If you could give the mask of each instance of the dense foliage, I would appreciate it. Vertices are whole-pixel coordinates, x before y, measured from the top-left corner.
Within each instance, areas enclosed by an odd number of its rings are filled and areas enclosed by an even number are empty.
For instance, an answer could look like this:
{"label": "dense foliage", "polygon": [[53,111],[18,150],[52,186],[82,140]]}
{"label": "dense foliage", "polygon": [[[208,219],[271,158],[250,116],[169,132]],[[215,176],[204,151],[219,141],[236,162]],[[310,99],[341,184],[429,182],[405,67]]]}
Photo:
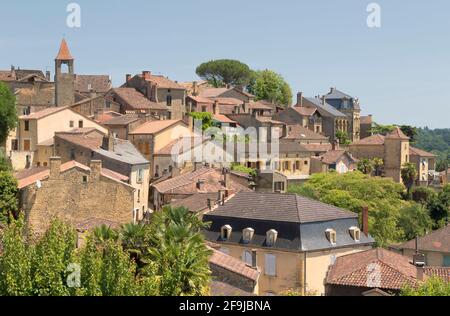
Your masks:
{"label": "dense foliage", "polygon": [[443,171],[447,168],[450,168],[450,128],[444,129],[437,129],[433,130],[426,128],[417,128],[417,139],[414,145],[419,148],[433,153],[437,155],[437,162],[436,171]]}
{"label": "dense foliage", "polygon": [[400,295],[403,296],[450,296],[450,282],[444,280],[440,278],[434,277],[429,279],[425,282],[419,286],[415,288],[411,287],[406,287],[401,291]]}
{"label": "dense foliage", "polygon": [[151,225],[127,224],[117,231],[105,226],[99,227],[92,233],[87,235],[82,247],[77,249],[77,234],[73,228],[57,220],[53,221],[45,234],[36,240],[27,234],[22,220],[12,222],[4,231],[2,236],[3,252],[0,258],[0,295],[29,295],[62,296],[75,295],[98,296],[161,295],[177,296],[182,295],[199,295],[208,294],[210,278],[208,260],[210,253],[199,230],[206,226],[194,215],[183,208],[167,208],[154,215],[154,220]]}
{"label": "dense foliage", "polygon": [[17,181],[15,177],[8,171],[0,171],[0,222],[6,222],[12,216],[17,216],[18,206],[17,196],[18,194]]}
{"label": "dense foliage", "polygon": [[17,125],[18,119],[16,107],[16,102],[15,97],[7,85],[0,81],[0,144],[4,143],[10,131]]}
{"label": "dense foliage", "polygon": [[197,67],[196,74],[203,79],[208,81],[212,86],[217,87],[222,87],[227,85],[240,86],[244,87],[249,84],[253,74],[252,70],[245,64],[239,61],[235,60],[225,59],[219,60],[213,60],[203,63]]}
{"label": "dense foliage", "polygon": [[270,70],[263,70],[259,71],[255,71],[253,78],[247,88],[249,92],[256,96],[256,100],[266,100],[276,104],[287,106],[291,105],[292,101],[292,93],[291,89],[289,85],[280,74],[278,74]]}
{"label": "dense foliage", "polygon": [[188,114],[195,120],[193,121],[198,120],[202,122],[202,129],[203,131],[207,130],[213,126],[212,114],[208,112],[192,112]]}
{"label": "dense foliage", "polygon": [[[432,226],[436,226],[436,222],[431,220],[431,212],[426,206],[422,206],[413,201],[404,200],[405,187],[388,178],[372,177],[359,172],[340,174],[333,172],[329,173],[314,174],[308,182],[301,186],[295,185],[290,187],[289,191],[349,210],[359,214],[364,206],[369,206],[369,230],[379,246],[384,246],[406,240],[411,236],[424,235],[427,230],[431,230]],[[447,193],[442,193],[442,201]],[[444,191],[450,190],[450,185]],[[446,205],[448,211],[450,203]]]}
{"label": "dense foliage", "polygon": [[256,169],[250,168],[245,166],[238,163],[233,163],[231,166],[231,170],[238,172],[247,174],[253,177],[256,177],[257,173]]}

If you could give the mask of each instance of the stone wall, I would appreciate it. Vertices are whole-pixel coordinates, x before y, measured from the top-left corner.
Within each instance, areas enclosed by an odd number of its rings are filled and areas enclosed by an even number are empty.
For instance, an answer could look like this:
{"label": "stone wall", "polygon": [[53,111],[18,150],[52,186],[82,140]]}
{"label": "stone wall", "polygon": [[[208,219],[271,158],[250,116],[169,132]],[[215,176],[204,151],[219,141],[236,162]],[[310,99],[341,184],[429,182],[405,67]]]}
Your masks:
{"label": "stone wall", "polygon": [[256,283],[252,280],[223,268],[217,265],[210,263],[210,268],[214,279],[231,285],[236,287],[242,290],[252,293],[255,291]]}

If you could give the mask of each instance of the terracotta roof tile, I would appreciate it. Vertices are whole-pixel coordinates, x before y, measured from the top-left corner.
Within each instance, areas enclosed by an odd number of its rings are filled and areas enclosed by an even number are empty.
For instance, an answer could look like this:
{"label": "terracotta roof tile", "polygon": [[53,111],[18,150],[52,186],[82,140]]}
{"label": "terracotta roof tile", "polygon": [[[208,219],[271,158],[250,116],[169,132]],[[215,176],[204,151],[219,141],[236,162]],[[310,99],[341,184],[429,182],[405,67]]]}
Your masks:
{"label": "terracotta roof tile", "polygon": [[360,119],[360,123],[363,124],[368,125],[373,123],[373,117],[369,115],[370,116],[361,116]]}
{"label": "terracotta roof tile", "polygon": [[61,43],[60,47],[56,60],[73,60],[73,57],[72,57],[66,41],[63,39]]}
{"label": "terracotta roof tile", "polygon": [[352,145],[384,145],[385,141],[385,136],[384,136],[380,134],[377,134],[370,136],[359,140],[359,141],[354,142]]}
{"label": "terracotta roof tile", "polygon": [[[181,89],[185,90],[185,87],[161,75],[150,75],[148,79],[145,80],[148,81],[158,86],[158,88],[177,89]],[[142,73],[140,76],[142,79]]]}
{"label": "terracotta roof tile", "polygon": [[310,116],[317,112],[317,109],[312,107],[305,107],[295,106],[291,108],[301,115],[306,116]]}
{"label": "terracotta roof tile", "polygon": [[218,193],[212,192],[214,193],[198,193],[191,196],[187,198],[175,201],[176,202],[171,202],[171,206],[174,207],[184,207],[188,209],[192,212],[199,212],[204,210],[208,208],[208,199],[211,199],[215,203],[218,199]]}
{"label": "terracotta roof tile", "polygon": [[330,144],[301,144],[304,149],[311,152],[326,152],[332,149],[332,145]]}
{"label": "terracotta roof tile", "polygon": [[400,139],[409,140],[410,138],[405,135],[399,127],[396,127],[392,132],[386,135],[386,138],[395,139]]}
{"label": "terracotta roof tile", "polygon": [[222,123],[237,123],[226,116],[222,114],[215,114],[211,117],[215,120]]}
{"label": "terracotta roof tile", "polygon": [[410,146],[410,155],[413,156],[418,156],[422,157],[433,158],[437,156],[433,154],[417,148]]}
{"label": "terracotta roof tile", "polygon": [[[347,153],[345,150],[330,150],[323,155],[319,157],[317,157],[319,160],[326,164],[334,164],[339,161],[340,158]],[[355,158],[354,161],[356,161]]]}
{"label": "terracotta roof tile", "polygon": [[111,91],[118,96],[132,108],[136,110],[167,110],[167,106],[159,103],[153,102],[146,98],[144,95],[133,88],[115,88]]}
{"label": "terracotta roof tile", "polygon": [[138,127],[128,134],[134,135],[139,134],[154,134],[159,132],[171,126],[173,126],[183,121],[181,120],[157,120],[155,121],[150,121],[143,124]]}
{"label": "terracotta roof tile", "polygon": [[445,281],[446,282],[450,282],[450,267],[424,267],[424,274],[429,277],[437,277]]}
{"label": "terracotta roof tile", "polygon": [[91,88],[94,92],[104,93],[108,92],[112,87],[109,75],[76,75],[75,80],[75,90],[83,93],[84,92],[89,93]]}
{"label": "terracotta roof tile", "polygon": [[[432,251],[437,252],[450,253],[450,224],[444,227],[419,238],[418,243],[419,241],[419,250],[424,251]],[[415,239],[414,239],[398,245],[391,246],[396,249],[415,249]]]}
{"label": "terracotta roof tile", "polygon": [[31,120],[38,120],[53,114],[70,108],[71,107],[65,106],[67,107],[50,107],[40,111],[32,113],[29,115],[23,115],[19,117],[20,119]]}
{"label": "terracotta roof tile", "polygon": [[253,281],[257,281],[259,276],[259,272],[255,269],[253,269],[245,264],[244,262],[240,260],[225,254],[213,248],[207,247],[213,251],[212,255],[209,259],[209,263],[216,265],[237,274]]}
{"label": "terracotta roof tile", "polygon": [[324,141],[328,141],[327,137],[318,133],[316,133],[307,128],[304,127],[300,125],[290,125],[286,128],[288,128],[288,133],[286,137],[284,138],[288,139],[305,140],[305,139],[310,140]]}
{"label": "terracotta roof tile", "polygon": [[210,295],[213,296],[223,296],[232,297],[251,296],[255,296],[257,295],[249,292],[248,292],[224,282],[213,280],[210,284]]}

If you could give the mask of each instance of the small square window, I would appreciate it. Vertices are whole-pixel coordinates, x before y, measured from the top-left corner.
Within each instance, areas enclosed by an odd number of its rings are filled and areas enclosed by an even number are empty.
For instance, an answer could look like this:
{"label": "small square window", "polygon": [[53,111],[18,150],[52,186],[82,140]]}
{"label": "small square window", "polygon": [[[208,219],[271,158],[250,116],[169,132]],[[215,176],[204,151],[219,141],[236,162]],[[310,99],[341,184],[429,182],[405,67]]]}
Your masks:
{"label": "small square window", "polygon": [[87,183],[88,177],[87,176],[83,176],[82,179],[83,183]]}
{"label": "small square window", "polygon": [[74,121],[71,120],[69,123],[69,127],[72,128],[74,127]]}

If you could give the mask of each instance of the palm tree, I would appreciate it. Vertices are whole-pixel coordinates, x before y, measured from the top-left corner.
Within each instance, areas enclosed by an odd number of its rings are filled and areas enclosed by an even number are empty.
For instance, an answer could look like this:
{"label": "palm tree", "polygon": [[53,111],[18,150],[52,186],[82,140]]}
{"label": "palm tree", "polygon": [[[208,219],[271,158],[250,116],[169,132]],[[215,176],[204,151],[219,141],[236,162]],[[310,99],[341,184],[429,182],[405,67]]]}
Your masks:
{"label": "palm tree", "polygon": [[119,237],[119,233],[110,227],[104,224],[102,224],[102,225],[95,228],[93,232],[93,234],[94,240],[96,244],[102,244],[110,240],[117,241]]}
{"label": "palm tree", "polygon": [[371,160],[373,161],[372,162],[375,170],[375,176],[381,176],[382,169],[384,165],[384,160],[380,158],[375,158]]}
{"label": "palm tree", "polygon": [[123,248],[130,253],[131,258],[135,259],[138,263],[143,252],[143,248],[145,247],[146,226],[142,224],[127,223],[129,224],[122,225],[120,233],[121,238],[122,242]]}
{"label": "palm tree", "polygon": [[407,189],[407,193],[409,199],[411,191],[411,190],[414,184],[414,182],[417,176],[417,171],[415,165],[411,163],[406,163],[402,165],[401,173],[401,177],[403,182]]}

